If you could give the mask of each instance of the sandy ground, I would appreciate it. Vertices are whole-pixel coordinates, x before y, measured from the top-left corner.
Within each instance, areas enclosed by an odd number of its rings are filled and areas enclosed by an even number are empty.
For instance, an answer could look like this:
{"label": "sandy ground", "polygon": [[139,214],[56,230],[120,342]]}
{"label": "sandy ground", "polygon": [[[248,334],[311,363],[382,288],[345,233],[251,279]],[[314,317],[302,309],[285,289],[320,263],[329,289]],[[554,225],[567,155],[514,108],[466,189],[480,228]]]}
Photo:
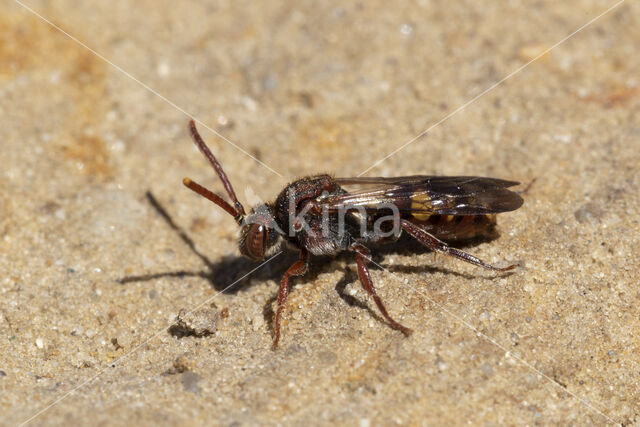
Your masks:
{"label": "sandy ground", "polygon": [[[326,170],[342,177],[358,174],[612,6],[615,1],[418,2],[399,7],[382,2],[194,2],[140,1],[86,2],[29,0],[25,3],[118,66],[120,71],[11,0],[0,4],[0,411],[2,424],[129,424],[312,425],[334,423],[363,426],[389,424],[640,424],[640,292],[639,288],[640,40],[640,3],[629,0],[374,168],[367,175],[445,174],[486,175],[533,183],[520,210],[499,216],[500,238],[465,248],[489,262],[522,262],[524,267],[512,275],[500,275],[405,245],[379,252],[375,259],[386,268],[371,272],[389,312],[415,331],[409,339],[387,326],[358,283],[352,257],[315,260],[309,274],[296,282],[286,309],[280,350],[270,351],[274,299],[280,277],[296,254],[283,254],[222,293],[218,292],[259,266],[238,256],[236,224],[223,211],[181,186],[185,175],[222,192],[220,182],[190,141],[185,111],[225,136],[234,146],[200,127],[246,204],[273,197],[292,178]],[[182,328],[170,327],[183,309]]]}

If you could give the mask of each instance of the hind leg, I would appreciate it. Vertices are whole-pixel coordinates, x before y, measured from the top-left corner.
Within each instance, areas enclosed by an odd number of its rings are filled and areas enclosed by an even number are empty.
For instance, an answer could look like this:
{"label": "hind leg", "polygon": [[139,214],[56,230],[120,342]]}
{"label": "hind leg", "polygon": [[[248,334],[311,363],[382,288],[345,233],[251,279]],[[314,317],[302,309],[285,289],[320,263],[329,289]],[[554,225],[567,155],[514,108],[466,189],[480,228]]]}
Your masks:
{"label": "hind leg", "polygon": [[502,272],[512,270],[518,266],[515,264],[502,268],[491,265],[468,253],[449,246],[445,243],[435,237],[422,228],[406,220],[401,220],[401,225],[402,229],[428,248],[432,250],[440,252],[447,255],[455,257],[469,263],[477,265],[490,270]]}

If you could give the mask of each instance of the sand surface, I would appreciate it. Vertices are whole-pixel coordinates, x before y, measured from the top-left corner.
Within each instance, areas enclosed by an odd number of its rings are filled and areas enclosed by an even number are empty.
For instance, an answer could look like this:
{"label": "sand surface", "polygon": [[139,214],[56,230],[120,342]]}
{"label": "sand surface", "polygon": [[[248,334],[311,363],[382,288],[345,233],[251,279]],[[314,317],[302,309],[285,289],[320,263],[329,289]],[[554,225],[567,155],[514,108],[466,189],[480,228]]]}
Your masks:
{"label": "sand surface", "polygon": [[[625,2],[461,110],[456,110],[614,5],[614,1],[417,2],[400,6],[382,2],[314,2],[26,1],[27,5],[92,49],[93,53],[13,1],[0,4],[0,423],[44,425],[202,424],[243,425],[536,424],[640,424],[640,222],[640,57],[639,2]],[[287,252],[261,267],[238,256],[236,224],[225,212],[181,186],[186,175],[222,193],[222,185],[190,140],[187,128],[189,114],[227,138],[200,127],[246,205],[273,198],[290,179],[322,171],[353,177],[454,112],[451,117],[368,172],[368,177],[418,174],[481,175],[531,182],[523,208],[499,217],[499,238],[464,248],[491,263],[521,262],[524,266],[512,275],[501,275],[406,245],[378,252],[374,259],[385,268],[371,271],[378,291],[391,314],[416,332],[408,338],[390,328],[359,285],[352,256],[314,260],[309,275],[297,280],[286,308],[280,350],[271,352],[274,301],[281,275],[297,255]]]}

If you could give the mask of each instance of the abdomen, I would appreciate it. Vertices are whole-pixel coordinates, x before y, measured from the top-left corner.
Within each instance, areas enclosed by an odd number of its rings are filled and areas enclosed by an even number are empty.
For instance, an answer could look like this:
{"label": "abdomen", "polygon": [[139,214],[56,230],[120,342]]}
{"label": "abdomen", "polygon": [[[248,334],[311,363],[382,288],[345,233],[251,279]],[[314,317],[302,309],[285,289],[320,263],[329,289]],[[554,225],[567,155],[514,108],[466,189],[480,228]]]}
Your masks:
{"label": "abdomen", "polygon": [[416,215],[407,219],[423,228],[441,240],[446,240],[450,241],[471,239],[485,237],[492,237],[495,235],[496,215]]}

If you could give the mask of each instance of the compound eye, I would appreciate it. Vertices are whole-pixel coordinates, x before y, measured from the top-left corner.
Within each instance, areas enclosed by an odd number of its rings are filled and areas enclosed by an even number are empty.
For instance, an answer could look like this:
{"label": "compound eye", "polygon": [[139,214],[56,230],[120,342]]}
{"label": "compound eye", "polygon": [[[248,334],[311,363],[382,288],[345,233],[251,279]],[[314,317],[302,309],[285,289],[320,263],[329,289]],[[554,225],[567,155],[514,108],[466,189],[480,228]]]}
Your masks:
{"label": "compound eye", "polygon": [[266,235],[265,230],[265,226],[261,224],[252,224],[249,229],[246,241],[247,249],[248,253],[252,258],[257,259],[261,259],[264,257],[265,243],[265,239]]}

